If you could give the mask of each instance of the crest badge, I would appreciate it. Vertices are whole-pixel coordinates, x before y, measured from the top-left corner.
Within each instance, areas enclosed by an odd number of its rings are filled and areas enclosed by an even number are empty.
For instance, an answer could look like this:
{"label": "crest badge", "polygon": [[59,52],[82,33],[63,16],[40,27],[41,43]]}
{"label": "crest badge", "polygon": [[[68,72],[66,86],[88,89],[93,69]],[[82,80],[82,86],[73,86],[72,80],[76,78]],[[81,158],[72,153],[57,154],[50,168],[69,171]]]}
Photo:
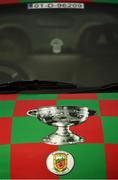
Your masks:
{"label": "crest badge", "polygon": [[56,151],[52,153],[48,156],[46,164],[47,164],[47,166],[48,170],[55,174],[59,175],[63,175],[66,174],[71,171],[74,165],[74,160],[71,154],[64,151]]}
{"label": "crest badge", "polygon": [[62,171],[66,170],[67,166],[67,157],[68,155],[64,153],[57,153],[53,155],[53,161],[54,165],[53,163],[55,170],[56,170],[60,172],[64,172]]}

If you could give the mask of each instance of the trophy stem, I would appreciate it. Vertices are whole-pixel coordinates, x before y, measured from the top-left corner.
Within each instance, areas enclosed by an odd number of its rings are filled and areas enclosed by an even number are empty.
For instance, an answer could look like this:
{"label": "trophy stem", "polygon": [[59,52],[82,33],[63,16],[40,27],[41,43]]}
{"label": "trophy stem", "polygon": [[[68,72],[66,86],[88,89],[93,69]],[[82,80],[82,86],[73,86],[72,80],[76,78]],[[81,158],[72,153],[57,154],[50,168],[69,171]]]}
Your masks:
{"label": "trophy stem", "polygon": [[56,131],[56,132],[50,135],[43,139],[44,142],[48,144],[57,145],[72,144],[74,144],[84,142],[84,138],[80,136],[78,136],[70,131],[69,128],[69,126],[59,126]]}
{"label": "trophy stem", "polygon": [[71,131],[69,130],[69,126],[59,126],[57,129],[56,133],[55,134],[62,136],[66,136],[70,135]]}

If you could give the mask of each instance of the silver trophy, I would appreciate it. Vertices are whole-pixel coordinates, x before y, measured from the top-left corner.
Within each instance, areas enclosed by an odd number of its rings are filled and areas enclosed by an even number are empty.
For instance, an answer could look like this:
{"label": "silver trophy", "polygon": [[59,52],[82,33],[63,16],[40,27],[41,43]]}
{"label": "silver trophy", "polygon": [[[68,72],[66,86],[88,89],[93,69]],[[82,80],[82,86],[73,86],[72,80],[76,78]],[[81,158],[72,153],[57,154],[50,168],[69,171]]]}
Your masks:
{"label": "silver trophy", "polygon": [[92,110],[90,110],[86,107],[70,106],[51,106],[47,107],[44,107],[36,109],[30,110],[27,113],[28,116],[32,116],[37,118],[39,120],[49,125],[56,126],[57,128],[56,132],[44,138],[43,141],[48,144],[56,145],[73,144],[81,142],[84,142],[84,138],[75,134],[70,131],[69,127],[71,126],[78,125],[86,121],[89,116],[95,115],[96,111]]}

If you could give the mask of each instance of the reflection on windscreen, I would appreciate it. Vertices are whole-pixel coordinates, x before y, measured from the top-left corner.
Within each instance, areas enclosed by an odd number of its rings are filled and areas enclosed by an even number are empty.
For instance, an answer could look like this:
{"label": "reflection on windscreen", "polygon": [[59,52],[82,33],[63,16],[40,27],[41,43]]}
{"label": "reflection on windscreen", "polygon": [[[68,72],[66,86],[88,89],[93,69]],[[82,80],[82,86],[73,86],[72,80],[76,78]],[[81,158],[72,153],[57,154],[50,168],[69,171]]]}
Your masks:
{"label": "reflection on windscreen", "polygon": [[98,86],[114,82],[118,82],[118,69],[117,71],[118,63],[118,14],[112,7],[112,11],[107,11],[107,7],[104,6],[103,11],[100,11],[94,8],[82,10],[38,10],[34,11],[30,10],[26,10],[26,8],[22,8],[18,10],[14,7],[9,8],[1,12],[0,17],[0,83],[3,83],[11,81],[24,80],[35,80],[33,79],[44,80],[59,81],[75,83],[81,86],[85,86],[89,87]]}

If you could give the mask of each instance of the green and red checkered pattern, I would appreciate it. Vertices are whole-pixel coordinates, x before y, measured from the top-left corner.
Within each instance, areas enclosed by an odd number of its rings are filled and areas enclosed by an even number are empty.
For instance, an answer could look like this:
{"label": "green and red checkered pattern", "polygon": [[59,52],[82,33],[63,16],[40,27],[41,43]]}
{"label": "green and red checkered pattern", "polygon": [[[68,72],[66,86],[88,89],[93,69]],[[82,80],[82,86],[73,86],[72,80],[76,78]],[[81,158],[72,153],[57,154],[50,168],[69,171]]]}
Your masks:
{"label": "green and red checkered pattern", "polygon": [[[97,94],[38,94],[0,95],[0,179],[112,179],[118,179],[118,93],[111,93],[103,94]],[[86,106],[97,111],[97,113],[95,116],[91,117],[84,123],[78,126],[73,126],[71,129],[73,132],[84,137],[87,140],[83,143],[74,145],[68,145],[56,146],[44,144],[42,141],[42,138],[55,131],[54,127],[46,125],[36,119],[36,118],[27,116],[27,111],[39,107],[46,106],[50,106],[53,105],[66,105],[70,106],[74,105],[81,106]],[[46,164],[46,160],[49,154],[57,150],[61,150],[66,151],[72,154],[74,158],[75,162],[73,170],[68,174],[63,176],[59,176],[55,175],[48,171]]]}
{"label": "green and red checkered pattern", "polygon": [[23,3],[27,3],[34,2],[32,3],[37,2],[82,2],[87,3],[89,2],[92,3],[90,2],[95,3],[93,2],[98,3],[118,3],[118,0],[0,0],[0,4],[16,4]]}

